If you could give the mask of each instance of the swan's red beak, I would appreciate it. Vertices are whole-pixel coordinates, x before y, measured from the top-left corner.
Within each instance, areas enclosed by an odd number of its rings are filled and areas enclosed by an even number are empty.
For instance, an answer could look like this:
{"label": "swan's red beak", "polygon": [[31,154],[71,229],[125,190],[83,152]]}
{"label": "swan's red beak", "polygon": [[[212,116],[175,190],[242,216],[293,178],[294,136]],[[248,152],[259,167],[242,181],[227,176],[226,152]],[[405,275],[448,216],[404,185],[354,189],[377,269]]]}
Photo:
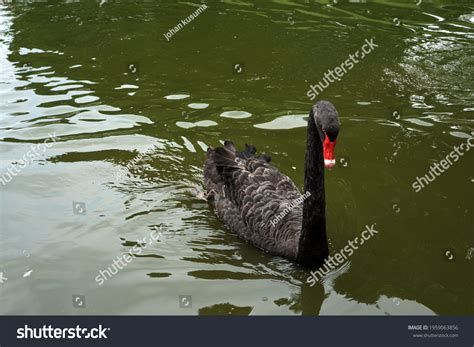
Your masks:
{"label": "swan's red beak", "polygon": [[335,159],[334,151],[336,144],[336,139],[332,142],[330,141],[328,136],[326,134],[323,144],[324,161],[326,169],[330,169],[334,167],[336,162]]}

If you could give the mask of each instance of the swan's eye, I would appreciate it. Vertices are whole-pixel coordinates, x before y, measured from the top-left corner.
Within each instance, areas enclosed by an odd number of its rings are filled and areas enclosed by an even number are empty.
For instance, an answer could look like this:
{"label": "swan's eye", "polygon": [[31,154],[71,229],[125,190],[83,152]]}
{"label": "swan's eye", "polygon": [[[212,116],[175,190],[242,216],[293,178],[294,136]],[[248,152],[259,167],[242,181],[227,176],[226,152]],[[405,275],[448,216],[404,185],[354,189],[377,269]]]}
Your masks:
{"label": "swan's eye", "polygon": [[331,141],[328,135],[324,132],[325,135],[323,143],[323,151],[325,167],[329,169],[333,168],[334,167],[336,162],[335,160],[335,156],[334,152],[336,144],[336,139],[333,140],[335,141]]}

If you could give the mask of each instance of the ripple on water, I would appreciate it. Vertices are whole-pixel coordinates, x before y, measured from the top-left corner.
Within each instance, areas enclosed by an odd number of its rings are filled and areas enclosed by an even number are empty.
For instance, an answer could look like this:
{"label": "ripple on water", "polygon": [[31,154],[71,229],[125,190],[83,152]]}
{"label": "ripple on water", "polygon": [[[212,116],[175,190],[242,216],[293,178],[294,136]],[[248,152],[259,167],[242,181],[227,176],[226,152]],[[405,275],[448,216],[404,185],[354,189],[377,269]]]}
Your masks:
{"label": "ripple on water", "polygon": [[84,87],[83,85],[79,84],[70,84],[68,85],[63,85],[57,86],[51,89],[51,91],[62,91]]}
{"label": "ripple on water", "polygon": [[20,140],[38,140],[47,138],[51,134],[55,133],[58,136],[65,136],[81,134],[90,134],[121,129],[132,128],[144,124],[152,124],[153,122],[146,117],[132,114],[106,115],[101,113],[96,110],[88,110],[70,117],[68,123],[60,123],[50,124],[39,127],[32,127],[28,125],[31,123],[21,123],[25,126],[22,128],[15,128],[5,131],[0,131],[0,140],[7,138],[14,138]]}
{"label": "ripple on water", "polygon": [[207,151],[208,147],[208,145],[203,142],[198,140],[197,143],[202,149],[205,153]]}
{"label": "ripple on water", "polygon": [[184,99],[190,97],[190,95],[184,94],[171,94],[173,95],[168,95],[164,97],[165,99],[172,100],[179,100]]}
{"label": "ripple on water", "polygon": [[456,131],[453,131],[449,132],[449,134],[455,137],[459,138],[468,139],[472,137],[468,134],[463,132]]}
{"label": "ripple on water", "polygon": [[459,20],[464,21],[470,23],[474,23],[474,13],[469,13],[471,14],[465,14],[460,16],[459,19]]}
{"label": "ripple on water", "polygon": [[187,105],[189,106],[187,107],[194,109],[204,109],[208,107],[210,105],[206,103],[192,103]]}
{"label": "ripple on water", "polygon": [[451,112],[436,112],[430,111],[432,112],[426,112],[422,114],[426,115],[426,118],[431,120],[435,122],[445,122],[449,121],[452,117],[453,113]]}
{"label": "ripple on water", "polygon": [[114,88],[115,90],[128,89],[136,89],[140,88],[136,85],[128,84],[122,84],[121,86]]}
{"label": "ripple on water", "polygon": [[405,121],[407,121],[413,124],[419,125],[420,126],[429,127],[433,126],[433,124],[416,118],[406,118]]}
{"label": "ripple on water", "polygon": [[180,137],[182,138],[184,142],[184,146],[191,152],[195,153],[196,151],[195,147],[193,145],[186,137],[182,136]]}
{"label": "ripple on water", "polygon": [[64,53],[62,52],[50,50],[44,50],[36,48],[31,49],[23,47],[22,46],[19,50],[19,54],[22,55],[34,54],[43,53],[49,53],[61,55],[64,55]]}
{"label": "ripple on water", "polygon": [[307,121],[306,119],[307,115],[287,115],[285,116],[280,116],[269,122],[256,124],[255,123],[254,127],[264,129],[274,130],[298,128],[307,126]]}
{"label": "ripple on water", "polygon": [[210,120],[201,120],[203,121],[193,122],[180,122],[182,121],[176,122],[176,124],[177,126],[182,128],[187,129],[195,127],[208,127],[218,125],[218,123],[214,121]]}
{"label": "ripple on water", "polygon": [[75,100],[76,103],[80,104],[93,102],[99,100],[99,97],[95,96],[92,96],[88,95],[90,96],[85,96],[77,98]]}
{"label": "ripple on water", "polygon": [[251,113],[244,111],[226,111],[222,113],[221,112],[220,117],[226,118],[241,119],[252,117],[251,116],[253,115]]}
{"label": "ripple on water", "polygon": [[81,83],[80,87],[82,87],[82,84],[86,84],[93,85],[98,83],[87,80],[75,80],[64,77],[47,76],[55,72],[43,72],[36,74],[29,75],[29,81],[33,83],[44,83],[46,87],[53,87],[63,85],[71,85],[71,83]]}

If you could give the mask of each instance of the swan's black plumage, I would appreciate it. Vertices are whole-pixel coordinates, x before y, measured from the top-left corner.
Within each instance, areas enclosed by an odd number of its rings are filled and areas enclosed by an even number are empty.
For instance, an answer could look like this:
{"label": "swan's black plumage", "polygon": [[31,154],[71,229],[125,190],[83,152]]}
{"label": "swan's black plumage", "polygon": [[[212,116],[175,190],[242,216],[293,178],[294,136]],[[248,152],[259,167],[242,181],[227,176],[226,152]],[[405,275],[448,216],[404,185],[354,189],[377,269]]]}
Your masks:
{"label": "swan's black plumage", "polygon": [[278,225],[273,227],[270,221],[281,212],[294,200],[300,197],[300,193],[291,180],[269,164],[270,158],[266,156],[255,157],[256,148],[247,144],[244,152],[237,152],[233,144],[227,141],[224,147],[208,150],[204,173],[205,183],[209,193],[214,199],[215,211],[218,217],[234,232],[247,241],[270,253],[295,260],[302,218],[302,206],[292,209]]}
{"label": "swan's black plumage", "polygon": [[[305,185],[304,190],[310,194],[303,204],[294,205],[295,200],[301,198],[301,193],[290,178],[270,164],[271,158],[266,155],[255,156],[256,148],[248,144],[243,152],[238,152],[232,142],[226,141],[222,147],[208,149],[204,170],[204,178],[208,196],[213,201],[216,214],[231,230],[247,241],[271,254],[281,256],[305,265],[322,265],[328,254],[325,223],[324,178],[324,162],[321,138],[328,130],[335,139],[339,130],[339,123],[337,112],[331,103],[321,100],[311,110],[308,122],[308,133],[305,166]],[[276,225],[270,222],[286,209],[287,213]]]}

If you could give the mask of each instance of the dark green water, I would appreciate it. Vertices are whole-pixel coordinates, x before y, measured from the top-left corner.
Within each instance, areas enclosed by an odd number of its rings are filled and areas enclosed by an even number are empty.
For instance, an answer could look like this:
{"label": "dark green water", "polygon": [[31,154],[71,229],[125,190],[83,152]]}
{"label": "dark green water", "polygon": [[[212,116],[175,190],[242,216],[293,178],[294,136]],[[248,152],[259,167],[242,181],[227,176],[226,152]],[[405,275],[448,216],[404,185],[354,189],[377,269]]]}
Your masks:
{"label": "dark green water", "polygon": [[[466,1],[361,2],[265,1],[257,2],[229,1],[207,2],[208,8],[167,40],[164,35],[199,8],[200,3],[70,3],[12,4],[0,6],[0,147],[2,176],[28,152],[32,144],[41,144],[54,132],[58,141],[27,164],[7,184],[0,183],[0,271],[6,279],[0,285],[0,314],[323,314],[473,314],[473,170],[473,151],[467,152],[424,189],[416,193],[411,184],[473,134],[474,94],[474,6]],[[305,143],[305,118],[312,104],[306,94],[311,85],[322,81],[325,72],[341,64],[370,38],[379,46],[317,97],[334,102],[343,123],[336,149],[338,165],[326,174],[328,233],[331,252],[337,252],[361,233],[365,226],[375,224],[379,233],[360,247],[343,267],[312,288],[302,284],[310,272],[282,259],[264,254],[227,231],[200,196],[205,148],[230,138],[239,146],[249,143],[272,156],[275,165],[302,187]],[[121,271],[100,286],[94,278],[117,257],[131,252],[137,241],[161,225],[161,236]],[[73,307],[73,295],[85,295],[85,308]],[[192,295],[191,308],[180,308],[180,295]],[[130,168],[124,176],[119,174],[128,164]]]}

